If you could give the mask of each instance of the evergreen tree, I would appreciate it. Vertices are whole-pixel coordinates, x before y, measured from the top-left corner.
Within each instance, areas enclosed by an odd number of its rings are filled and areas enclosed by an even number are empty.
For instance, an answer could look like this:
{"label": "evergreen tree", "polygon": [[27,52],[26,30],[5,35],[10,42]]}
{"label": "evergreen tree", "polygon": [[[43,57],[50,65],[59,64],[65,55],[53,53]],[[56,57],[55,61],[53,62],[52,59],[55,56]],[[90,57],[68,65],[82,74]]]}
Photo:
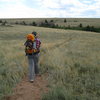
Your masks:
{"label": "evergreen tree", "polygon": [[32,25],[35,26],[37,26],[36,22],[33,21]]}
{"label": "evergreen tree", "polygon": [[26,25],[26,22],[24,21],[21,23],[24,25]]}
{"label": "evergreen tree", "polygon": [[88,26],[90,25],[86,26],[86,31],[90,31],[90,26]]}
{"label": "evergreen tree", "polygon": [[50,22],[55,22],[52,20],[50,20]]}
{"label": "evergreen tree", "polygon": [[0,23],[2,23],[2,20],[0,20]]}
{"label": "evergreen tree", "polygon": [[83,26],[81,22],[79,26],[81,29]]}
{"label": "evergreen tree", "polygon": [[45,19],[45,23],[48,23],[47,19],[46,21]]}
{"label": "evergreen tree", "polygon": [[65,18],[64,21],[65,24],[67,22]]}

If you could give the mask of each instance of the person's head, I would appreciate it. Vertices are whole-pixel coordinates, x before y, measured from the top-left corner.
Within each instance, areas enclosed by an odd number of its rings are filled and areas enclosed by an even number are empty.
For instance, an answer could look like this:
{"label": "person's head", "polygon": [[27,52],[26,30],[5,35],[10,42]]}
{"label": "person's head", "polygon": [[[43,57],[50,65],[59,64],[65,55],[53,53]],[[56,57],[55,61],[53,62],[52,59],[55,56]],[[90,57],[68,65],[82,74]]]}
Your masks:
{"label": "person's head", "polygon": [[32,32],[32,33],[35,37],[39,37],[37,32]]}
{"label": "person's head", "polygon": [[32,33],[36,38],[37,33],[34,31]]}

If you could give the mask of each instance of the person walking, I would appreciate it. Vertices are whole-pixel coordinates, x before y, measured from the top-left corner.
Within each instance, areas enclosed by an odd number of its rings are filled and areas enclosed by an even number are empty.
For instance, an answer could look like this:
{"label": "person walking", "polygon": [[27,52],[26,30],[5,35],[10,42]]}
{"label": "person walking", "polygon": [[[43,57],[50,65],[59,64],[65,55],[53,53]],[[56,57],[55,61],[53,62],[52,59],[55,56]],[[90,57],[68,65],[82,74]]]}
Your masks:
{"label": "person walking", "polygon": [[39,39],[38,40],[38,36],[36,32],[32,32],[32,33],[27,35],[27,40],[24,45],[25,45],[25,50],[27,58],[28,56],[29,70],[29,78],[30,82],[32,82],[33,83],[35,79],[35,75],[38,75],[39,73],[39,63],[38,65],[39,59],[40,45],[41,43]]}
{"label": "person walking", "polygon": [[34,65],[36,77],[37,76],[41,75],[39,73],[39,69],[40,65],[39,67],[39,62],[40,48],[41,42],[39,38],[39,34],[36,32],[32,32],[32,33],[35,37],[34,47],[36,51],[34,54],[33,58],[34,60]]}

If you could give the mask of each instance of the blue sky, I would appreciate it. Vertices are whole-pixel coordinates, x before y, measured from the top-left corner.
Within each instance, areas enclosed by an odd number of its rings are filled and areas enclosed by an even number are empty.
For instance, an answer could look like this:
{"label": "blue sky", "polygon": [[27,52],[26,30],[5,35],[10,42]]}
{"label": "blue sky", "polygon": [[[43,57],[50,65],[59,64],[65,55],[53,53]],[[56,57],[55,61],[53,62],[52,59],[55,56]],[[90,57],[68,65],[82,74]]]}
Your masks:
{"label": "blue sky", "polygon": [[54,17],[63,18],[75,18],[73,17],[78,18],[100,18],[100,0],[0,0],[0,18],[48,18],[46,17],[50,18]]}

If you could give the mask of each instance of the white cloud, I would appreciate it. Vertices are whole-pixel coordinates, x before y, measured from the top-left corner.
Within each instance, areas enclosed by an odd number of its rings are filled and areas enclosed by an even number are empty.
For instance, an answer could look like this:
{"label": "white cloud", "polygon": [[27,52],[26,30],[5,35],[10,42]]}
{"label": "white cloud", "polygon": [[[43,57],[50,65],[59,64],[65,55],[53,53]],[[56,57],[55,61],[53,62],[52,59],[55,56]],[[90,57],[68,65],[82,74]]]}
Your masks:
{"label": "white cloud", "polygon": [[8,3],[15,2],[21,2],[25,0],[0,0],[0,2],[10,2]]}
{"label": "white cloud", "polygon": [[17,18],[15,17],[20,18],[25,18],[38,17],[45,16],[41,13],[43,12],[38,11],[37,9],[33,9],[26,6],[20,3],[16,3],[16,5],[7,5],[7,8],[9,9],[5,9],[1,11],[0,12],[1,13],[3,14],[0,14],[0,17],[3,18]]}
{"label": "white cloud", "polygon": [[59,0],[40,0],[41,4],[42,7],[53,8],[60,8],[60,5]]}
{"label": "white cloud", "polygon": [[7,2],[11,2],[15,1],[16,2],[21,1],[25,1],[23,0],[0,0],[1,1]]}
{"label": "white cloud", "polygon": [[[91,11],[95,12],[95,18],[96,17],[100,17],[100,9],[99,4],[100,6],[100,0],[83,0],[81,3],[81,0],[31,0],[31,1],[33,5],[33,6],[28,6],[30,5],[24,4],[24,1],[26,0],[0,0],[0,2],[5,2],[5,4],[1,4],[0,7],[0,18],[8,18],[13,17],[11,18],[21,17],[25,18],[29,17],[27,18],[35,17],[39,18],[40,17],[94,17],[94,15],[91,14],[93,13],[90,13],[87,15],[88,14],[84,12],[90,11],[93,12]],[[36,8],[34,7],[35,3],[37,3],[39,6]],[[27,1],[30,2],[30,0]],[[93,2],[90,2],[91,1]]]}

